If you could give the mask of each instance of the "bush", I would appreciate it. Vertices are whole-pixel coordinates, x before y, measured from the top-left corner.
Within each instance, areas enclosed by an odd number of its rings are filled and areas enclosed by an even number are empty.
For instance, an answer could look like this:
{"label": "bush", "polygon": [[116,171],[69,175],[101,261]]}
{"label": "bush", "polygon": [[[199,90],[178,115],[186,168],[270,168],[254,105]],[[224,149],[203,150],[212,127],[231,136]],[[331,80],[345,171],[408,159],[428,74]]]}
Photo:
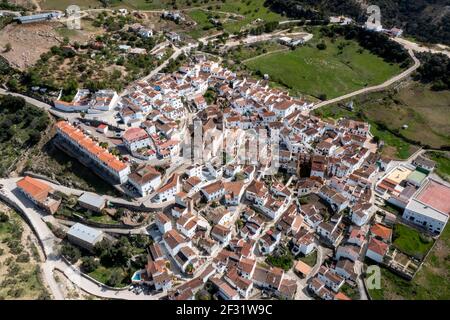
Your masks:
{"label": "bush", "polygon": [[60,252],[69,262],[74,263],[75,263],[80,259],[81,255],[80,250],[70,244],[66,244],[62,246]]}
{"label": "bush", "polygon": [[322,43],[319,43],[316,45],[317,49],[321,50],[325,50],[327,47],[327,46],[324,42],[320,42]]}
{"label": "bush", "polygon": [[55,236],[61,239],[64,239],[66,236],[66,234],[63,229],[58,227],[54,232]]}
{"label": "bush", "polygon": [[10,288],[12,289],[8,290],[7,294],[11,297],[15,298],[19,298],[23,295],[24,291],[22,288]]}
{"label": "bush", "polygon": [[430,238],[430,237],[426,235],[421,233],[419,236],[421,242],[427,244],[431,242],[432,242],[432,238]]}
{"label": "bush", "polygon": [[99,267],[100,264],[99,263],[94,257],[83,257],[82,259],[81,268],[83,272],[88,273],[92,272]]}
{"label": "bush", "polygon": [[9,248],[11,253],[15,255],[21,253],[23,251],[23,247],[18,240],[12,240],[10,239],[7,244]]}
{"label": "bush", "polygon": [[0,223],[4,223],[9,221],[9,217],[6,213],[2,212],[0,212]]}
{"label": "bush", "polygon": [[270,255],[266,258],[266,262],[275,267],[277,267],[281,268],[286,271],[287,271],[292,268],[294,263],[294,259],[291,253],[287,250],[281,254],[277,254],[277,253]]}
{"label": "bush", "polygon": [[26,252],[25,252],[21,254],[17,257],[16,262],[21,263],[28,263],[30,260],[30,255]]}
{"label": "bush", "polygon": [[50,300],[51,298],[50,294],[46,291],[42,292],[38,297],[37,300]]}
{"label": "bush", "polygon": [[118,286],[121,282],[122,278],[121,273],[117,270],[113,270],[111,274],[109,279],[108,279],[106,284],[109,286],[114,287]]}

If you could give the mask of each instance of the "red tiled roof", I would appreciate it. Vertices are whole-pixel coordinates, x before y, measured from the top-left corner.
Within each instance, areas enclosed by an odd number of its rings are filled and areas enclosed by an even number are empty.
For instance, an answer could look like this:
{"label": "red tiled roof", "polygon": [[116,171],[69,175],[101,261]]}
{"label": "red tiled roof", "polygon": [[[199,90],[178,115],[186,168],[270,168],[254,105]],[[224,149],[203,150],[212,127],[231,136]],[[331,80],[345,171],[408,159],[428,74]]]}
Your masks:
{"label": "red tiled roof", "polygon": [[74,127],[66,121],[60,121],[55,124],[56,128],[65,133],[68,137],[79,145],[83,148],[89,153],[93,155],[100,161],[114,170],[118,172],[123,170],[129,166],[127,164],[119,160],[111,154],[106,150],[97,145],[93,140],[86,136],[78,129]]}
{"label": "red tiled roof", "polygon": [[370,250],[382,256],[384,256],[386,253],[388,249],[388,245],[385,243],[379,240],[372,238],[369,243],[368,246],[368,250]]}
{"label": "red tiled roof", "polygon": [[377,223],[370,228],[370,232],[375,235],[385,240],[387,240],[391,238],[392,233],[392,229],[386,227],[382,225]]}
{"label": "red tiled roof", "polygon": [[49,192],[53,189],[48,185],[40,181],[35,179],[28,176],[24,177],[24,178],[17,182],[17,186],[32,197],[37,201],[42,202],[47,198]]}
{"label": "red tiled roof", "polygon": [[148,133],[143,129],[141,128],[131,128],[127,130],[126,130],[123,135],[123,140],[126,141],[131,142],[145,139],[149,137]]}

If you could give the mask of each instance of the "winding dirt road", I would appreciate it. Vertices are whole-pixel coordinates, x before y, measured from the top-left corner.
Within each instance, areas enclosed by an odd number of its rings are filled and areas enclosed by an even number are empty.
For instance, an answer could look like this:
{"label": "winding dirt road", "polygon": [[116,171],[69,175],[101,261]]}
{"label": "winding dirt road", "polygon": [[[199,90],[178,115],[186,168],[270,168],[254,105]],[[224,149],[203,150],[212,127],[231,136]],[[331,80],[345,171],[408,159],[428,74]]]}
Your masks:
{"label": "winding dirt road", "polygon": [[365,88],[340,96],[336,98],[324,101],[317,104],[312,107],[311,110],[314,110],[324,106],[336,103],[361,94],[372,92],[381,91],[392,85],[394,83],[404,79],[412,74],[416,70],[420,67],[421,63],[420,63],[419,59],[416,58],[412,49],[409,49],[408,52],[415,64],[409,68],[401,73],[391,78],[383,83],[382,84]]}

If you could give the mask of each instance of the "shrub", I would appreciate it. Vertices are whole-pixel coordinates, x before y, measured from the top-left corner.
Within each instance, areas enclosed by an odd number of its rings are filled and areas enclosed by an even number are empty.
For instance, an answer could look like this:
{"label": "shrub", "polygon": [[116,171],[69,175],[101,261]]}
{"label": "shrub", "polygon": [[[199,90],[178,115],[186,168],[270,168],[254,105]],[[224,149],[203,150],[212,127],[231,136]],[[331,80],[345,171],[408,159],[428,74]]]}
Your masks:
{"label": "shrub", "polygon": [[2,212],[0,212],[0,223],[4,223],[9,221],[9,217],[6,213]]}
{"label": "shrub", "polygon": [[108,279],[106,284],[112,287],[114,287],[118,286],[121,282],[122,277],[120,272],[117,270],[113,270],[111,274],[109,279]]}
{"label": "shrub", "polygon": [[327,47],[327,46],[324,42],[320,42],[322,43],[319,43],[316,45],[317,49],[321,50],[325,50]]}
{"label": "shrub", "polygon": [[81,254],[78,248],[75,247],[69,244],[66,244],[62,246],[60,251],[61,255],[62,255],[72,263],[76,263],[80,258]]}
{"label": "shrub", "polygon": [[26,263],[30,261],[30,255],[26,252],[25,252],[21,254],[17,257],[16,262],[22,263]]}
{"label": "shrub", "polygon": [[99,267],[99,262],[93,257],[83,257],[82,259],[81,268],[83,272],[88,273],[92,272]]}

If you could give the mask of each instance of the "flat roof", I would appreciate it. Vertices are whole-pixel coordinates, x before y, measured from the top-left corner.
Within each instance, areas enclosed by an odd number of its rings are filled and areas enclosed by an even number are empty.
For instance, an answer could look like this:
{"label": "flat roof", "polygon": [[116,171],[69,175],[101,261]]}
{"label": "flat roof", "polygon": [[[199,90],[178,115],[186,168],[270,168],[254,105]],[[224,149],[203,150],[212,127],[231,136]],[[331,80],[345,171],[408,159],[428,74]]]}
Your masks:
{"label": "flat roof", "polygon": [[424,216],[429,217],[435,220],[443,222],[445,224],[448,220],[448,215],[444,214],[437,210],[420,202],[415,199],[412,199],[408,204],[406,208],[407,209],[409,210],[417,213]]}
{"label": "flat roof", "polygon": [[388,179],[393,182],[397,184],[398,184],[407,178],[412,172],[412,170],[402,166],[400,166],[396,168],[384,179]]}
{"label": "flat roof", "polygon": [[450,187],[442,183],[435,180],[429,179],[425,185],[420,189],[415,197],[416,200],[441,212],[449,216],[450,212]]}
{"label": "flat roof", "polygon": [[415,170],[408,175],[407,179],[416,183],[420,185],[425,179],[427,176],[426,174],[417,170]]}
{"label": "flat roof", "polygon": [[96,239],[103,234],[103,232],[99,230],[89,227],[80,223],[75,223],[69,230],[67,234],[89,243],[93,244]]}
{"label": "flat roof", "polygon": [[50,17],[54,17],[58,16],[58,13],[56,12],[47,12],[49,13],[34,14],[36,15],[21,16],[17,17],[18,20],[23,21],[29,21],[37,19],[46,19]]}
{"label": "flat roof", "polygon": [[78,201],[95,207],[99,208],[103,206],[105,202],[105,199],[101,196],[94,194],[85,192],[83,195],[78,198]]}

